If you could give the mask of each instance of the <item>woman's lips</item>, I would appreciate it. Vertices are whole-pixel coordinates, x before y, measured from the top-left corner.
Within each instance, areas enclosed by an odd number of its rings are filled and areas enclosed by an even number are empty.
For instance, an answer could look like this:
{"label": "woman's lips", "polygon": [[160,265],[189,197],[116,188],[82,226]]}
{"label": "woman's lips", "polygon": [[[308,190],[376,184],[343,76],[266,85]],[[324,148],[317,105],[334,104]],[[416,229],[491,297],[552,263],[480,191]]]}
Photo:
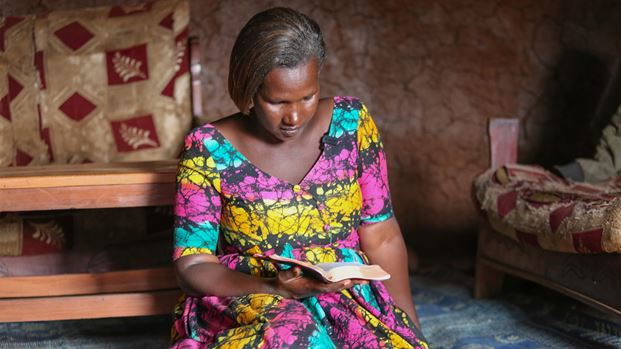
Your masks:
{"label": "woman's lips", "polygon": [[291,137],[295,135],[300,131],[299,127],[280,127],[281,133],[285,136],[287,137]]}

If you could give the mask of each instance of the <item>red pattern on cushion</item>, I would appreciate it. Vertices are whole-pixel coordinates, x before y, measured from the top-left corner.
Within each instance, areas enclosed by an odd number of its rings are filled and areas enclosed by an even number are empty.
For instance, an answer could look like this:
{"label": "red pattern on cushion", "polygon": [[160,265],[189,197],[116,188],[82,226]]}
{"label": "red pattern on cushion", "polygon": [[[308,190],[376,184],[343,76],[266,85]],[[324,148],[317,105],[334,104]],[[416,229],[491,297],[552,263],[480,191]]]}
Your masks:
{"label": "red pattern on cushion", "polygon": [[54,32],[55,36],[68,47],[74,51],[78,50],[96,36],[85,27],[77,21],[74,21],[59,29]]}
{"label": "red pattern on cushion", "polygon": [[601,245],[602,239],[603,228],[599,228],[593,230],[582,232],[572,234],[572,240],[576,251],[583,253],[603,253],[602,243]]}
{"label": "red pattern on cushion", "polygon": [[6,95],[0,99],[0,115],[5,118],[9,121],[11,121],[10,103],[9,96],[8,94]]}
{"label": "red pattern on cushion", "polygon": [[23,240],[22,255],[31,255],[36,254],[57,252],[68,248],[67,229],[72,226],[71,216],[62,216],[51,219],[25,219],[23,226]]}
{"label": "red pattern on cushion", "polygon": [[591,184],[566,181],[539,167],[515,164],[510,164],[495,170],[489,170],[475,179],[475,191],[476,197],[488,219],[497,232],[504,234],[522,243],[532,245],[536,239],[528,234],[535,234],[541,247],[549,250],[580,253],[621,252],[621,188],[617,179],[606,182]]}
{"label": "red pattern on cushion", "polygon": [[33,157],[28,154],[27,153],[20,150],[21,149],[16,149],[15,165],[18,166],[26,166],[32,162],[33,158]]}
{"label": "red pattern on cushion", "polygon": [[149,74],[147,55],[147,44],[141,44],[139,45],[119,50],[114,50],[106,51],[106,58],[108,85],[118,85],[130,83],[138,81],[148,80]]}
{"label": "red pattern on cushion", "polygon": [[148,115],[138,116],[130,119],[118,121],[111,121],[111,125],[118,152],[128,152],[150,148],[156,148],[160,146],[159,140],[157,134],[153,120],[152,115]]}
{"label": "red pattern on cushion", "polygon": [[63,212],[53,213],[43,213],[33,212],[19,216],[14,214],[0,215],[0,225],[1,229],[5,235],[6,240],[0,240],[0,256],[17,256],[59,252],[68,248],[73,232],[73,218],[72,213]]}
{"label": "red pattern on cushion", "polygon": [[162,19],[158,24],[163,27],[168,29],[173,30],[174,19],[173,18],[173,14],[172,12]]}
{"label": "red pattern on cushion", "polygon": [[66,100],[60,105],[59,109],[67,116],[72,119],[76,121],[80,121],[86,117],[98,107],[79,93],[75,92]]}
{"label": "red pattern on cushion", "polygon": [[14,100],[19,94],[23,89],[23,85],[21,84],[14,78],[9,74],[8,77],[8,85],[9,91],[8,96],[9,100]]}
{"label": "red pattern on cushion", "polygon": [[166,96],[172,98],[174,98],[174,88],[176,80],[176,76],[173,76],[161,92],[161,95]]}
{"label": "red pattern on cushion", "polygon": [[516,208],[518,195],[518,191],[510,191],[510,192],[503,194],[498,197],[497,206],[498,213],[501,218],[505,216],[509,213]]}
{"label": "red pattern on cushion", "polygon": [[550,223],[550,227],[553,232],[556,232],[564,220],[573,213],[573,211],[575,204],[572,204],[568,206],[563,206],[556,209],[551,213],[549,219]]}
{"label": "red pattern on cushion", "polygon": [[14,16],[9,16],[4,18],[4,22],[2,27],[0,27],[0,49],[1,51],[5,51],[5,32],[13,26],[24,20],[24,17]]}

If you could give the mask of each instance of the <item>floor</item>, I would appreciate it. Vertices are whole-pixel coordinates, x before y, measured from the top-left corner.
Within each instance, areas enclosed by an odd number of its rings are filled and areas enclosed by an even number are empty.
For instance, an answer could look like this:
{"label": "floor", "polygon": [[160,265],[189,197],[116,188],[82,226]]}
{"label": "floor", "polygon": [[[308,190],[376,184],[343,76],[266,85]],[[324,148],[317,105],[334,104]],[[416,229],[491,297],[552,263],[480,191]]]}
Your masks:
{"label": "floor", "polygon": [[[490,348],[510,349],[515,348],[621,348],[621,321],[600,313],[570,299],[532,284],[515,279],[509,279],[502,297],[490,300],[474,300],[471,296],[473,278],[468,266],[460,262],[430,267],[421,267],[411,279],[413,294],[424,331],[431,348],[485,349]],[[170,322],[170,316],[155,317],[11,324],[0,323],[0,349],[45,348],[166,348]]]}

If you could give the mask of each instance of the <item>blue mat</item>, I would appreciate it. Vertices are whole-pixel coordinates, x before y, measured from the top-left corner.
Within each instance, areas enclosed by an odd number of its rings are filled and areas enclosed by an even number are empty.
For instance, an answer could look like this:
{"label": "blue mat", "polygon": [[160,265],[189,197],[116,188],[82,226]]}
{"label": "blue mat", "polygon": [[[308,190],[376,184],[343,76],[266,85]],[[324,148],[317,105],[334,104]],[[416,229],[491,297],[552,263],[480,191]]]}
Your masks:
{"label": "blue mat", "polygon": [[[503,349],[524,348],[528,349],[543,348],[621,348],[621,326],[605,315],[558,294],[533,285],[515,282],[501,298],[490,300],[475,300],[470,297],[474,278],[468,273],[448,268],[437,268],[432,271],[411,277],[411,283],[417,308],[425,334],[432,349],[477,349],[498,348]],[[23,323],[0,323],[0,349],[49,348],[167,348],[170,323],[170,316],[154,317]]]}
{"label": "blue mat", "polygon": [[505,287],[505,291],[500,298],[488,300],[476,300],[472,298],[473,277],[466,273],[449,269],[438,269],[426,274],[412,277],[411,284],[422,327],[431,347],[435,349],[463,348],[474,349],[498,348],[502,349],[525,348],[531,349],[540,348],[621,348],[621,324],[615,322],[607,315],[557,293],[529,283],[509,279],[509,287]]}

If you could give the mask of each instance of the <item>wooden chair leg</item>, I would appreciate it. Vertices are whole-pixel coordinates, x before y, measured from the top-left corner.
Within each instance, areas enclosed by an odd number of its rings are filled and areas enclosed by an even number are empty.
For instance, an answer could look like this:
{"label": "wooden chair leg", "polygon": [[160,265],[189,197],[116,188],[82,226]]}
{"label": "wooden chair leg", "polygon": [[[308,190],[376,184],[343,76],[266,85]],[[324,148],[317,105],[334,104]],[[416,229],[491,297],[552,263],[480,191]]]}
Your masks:
{"label": "wooden chair leg", "polygon": [[493,268],[477,257],[475,275],[474,296],[476,299],[489,298],[496,296],[501,292],[504,279],[505,273]]}

